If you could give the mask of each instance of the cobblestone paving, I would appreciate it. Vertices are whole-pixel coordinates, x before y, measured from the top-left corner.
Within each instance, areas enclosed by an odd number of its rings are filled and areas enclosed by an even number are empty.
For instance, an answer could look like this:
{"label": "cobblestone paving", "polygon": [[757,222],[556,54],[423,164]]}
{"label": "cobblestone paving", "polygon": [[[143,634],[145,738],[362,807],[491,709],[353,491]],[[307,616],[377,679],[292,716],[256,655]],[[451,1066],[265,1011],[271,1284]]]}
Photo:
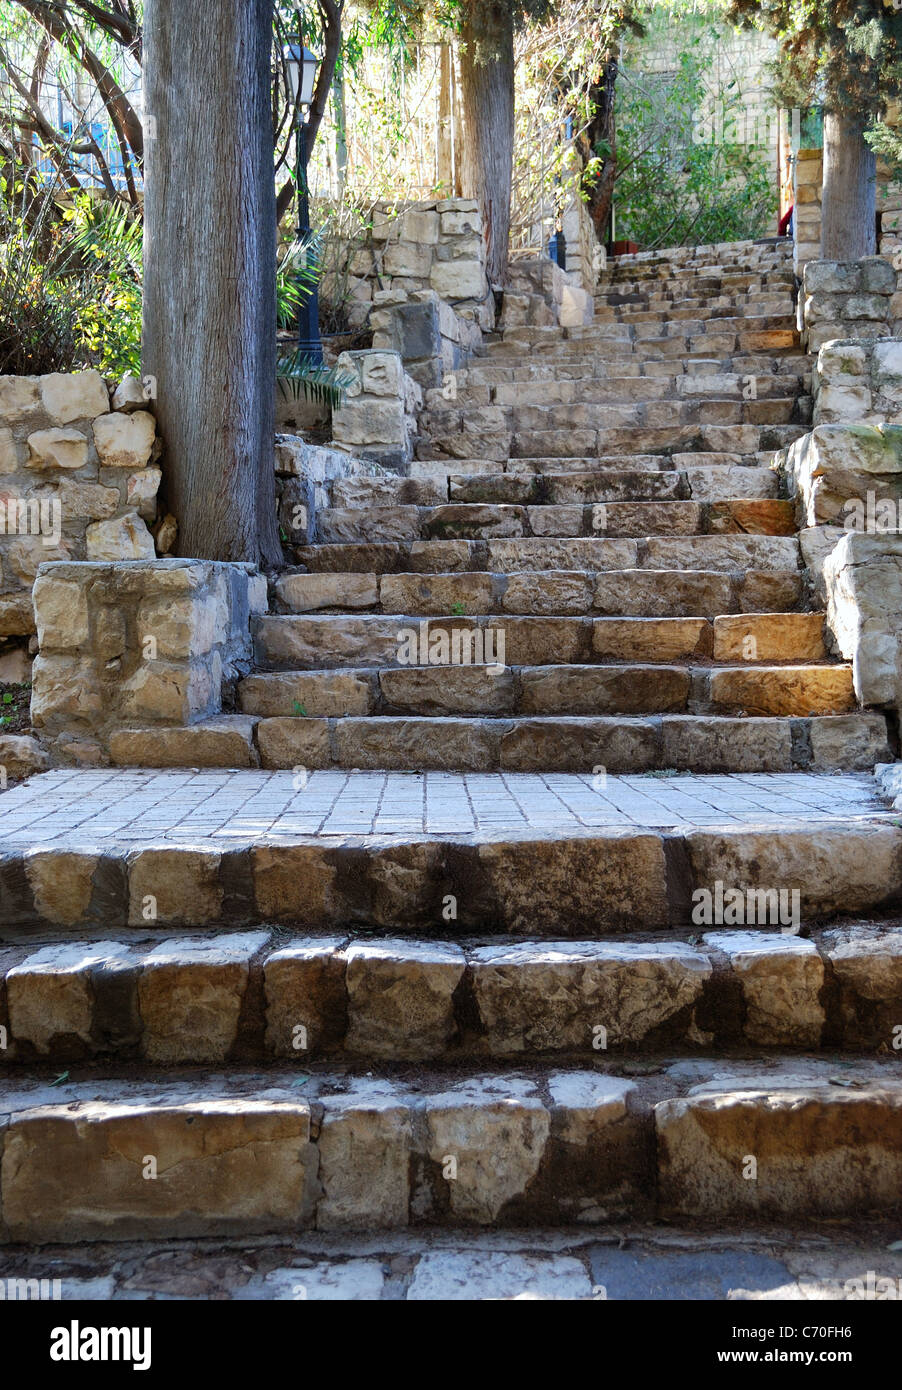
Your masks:
{"label": "cobblestone paving", "polygon": [[328,836],[413,834],[454,835],[536,832],[564,835],[605,827],[761,826],[780,822],[843,822],[888,815],[870,775],[760,774],[653,776],[610,776],[594,785],[592,774],[474,774],[317,771],[300,778],[288,771],[90,770],[71,769],[45,773],[0,795],[0,847],[7,849],[81,844],[255,842],[313,835]]}
{"label": "cobblestone paving", "polygon": [[895,1232],[880,1225],[824,1236],[768,1229],[712,1235],[627,1227],[592,1233],[581,1231],[386,1233],[368,1236],[269,1237],[251,1241],[157,1241],[86,1247],[16,1248],[0,1254],[0,1280],[59,1279],[58,1292],[63,1299],[115,1300],[182,1299],[353,1301],[498,1300],[807,1300],[860,1300],[880,1279],[902,1289],[902,1253],[892,1247]]}

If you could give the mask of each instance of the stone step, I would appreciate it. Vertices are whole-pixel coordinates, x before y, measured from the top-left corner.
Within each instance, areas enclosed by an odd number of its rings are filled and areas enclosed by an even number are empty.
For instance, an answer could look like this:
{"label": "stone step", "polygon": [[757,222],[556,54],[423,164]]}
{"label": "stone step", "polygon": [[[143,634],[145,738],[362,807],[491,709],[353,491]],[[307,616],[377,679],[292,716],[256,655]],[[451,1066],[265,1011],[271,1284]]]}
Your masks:
{"label": "stone step", "polygon": [[[565,340],[591,342],[613,336],[617,338],[616,323],[626,324],[635,339],[696,336],[700,333],[731,333],[783,331],[795,329],[792,306],[783,301],[778,312],[748,312],[748,306],[744,303],[741,310],[711,313],[707,307],[681,311],[679,305],[666,305],[659,311],[643,309],[630,318],[628,310],[624,310],[624,317],[613,321],[597,317],[588,323],[565,329]],[[541,329],[527,329],[531,333],[543,333]]]}
{"label": "stone step", "polygon": [[[659,503],[684,499],[704,503],[730,503],[750,499],[776,498],[779,486],[778,474],[770,468],[720,464],[714,467],[688,467],[684,469],[580,469],[565,470],[508,468],[504,473],[448,474],[449,501],[458,502],[498,502],[527,505],[542,501],[555,505],[611,503]],[[651,456],[659,464],[667,460]]]}
{"label": "stone step", "polygon": [[[295,549],[299,563],[312,571],[405,572],[420,573],[480,570],[512,574],[526,571],[555,569],[600,571],[630,569],[732,572],[750,570],[786,573],[799,570],[800,552],[797,536],[730,535],[630,538],[590,537],[515,537],[483,540],[451,539],[388,542],[323,544]],[[782,611],[798,607],[798,599],[782,602]],[[762,602],[760,611],[769,611],[773,604]]]}
{"label": "stone step", "polygon": [[552,362],[537,361],[527,353],[520,358],[512,354],[497,362],[484,357],[474,359],[454,373],[455,388],[459,391],[523,383],[574,382],[579,383],[664,378],[676,381],[685,376],[729,375],[744,378],[755,376],[764,379],[786,377],[791,380],[787,393],[791,392],[793,378],[802,380],[806,388],[810,385],[811,363],[804,353],[782,351],[775,354],[726,355],[681,359],[642,358],[612,351],[600,356]]}
{"label": "stone step", "polygon": [[493,716],[518,715],[553,717],[682,713],[804,717],[850,713],[857,708],[850,667],[823,664],[711,668],[682,664],[556,664],[547,649],[543,665],[514,665],[497,630],[491,635],[499,640],[477,645],[473,664],[429,665],[425,623],[421,634],[411,633],[411,665],[343,668],[343,680],[336,681],[333,667],[310,671],[308,681],[257,674],[243,680],[238,691],[244,714],[306,719],[320,714],[339,715]]}
{"label": "stone step", "polygon": [[[462,630],[469,626],[468,620],[496,614],[565,621],[573,617],[592,617],[595,608],[610,612],[612,591],[625,608],[653,606],[667,610],[672,599],[676,613],[631,613],[594,619],[603,656],[612,657],[612,632],[622,649],[615,655],[653,661],[658,650],[691,654],[729,653],[727,660],[766,660],[823,659],[822,614],[768,611],[757,617],[749,607],[757,578],[751,575],[735,590],[730,577],[696,572],[625,572],[616,574],[545,570],[511,575],[476,571],[462,574],[391,574],[340,572],[283,573],[274,586],[275,615],[358,615],[363,613],[398,616],[400,620],[426,617],[440,619],[436,631],[459,617]],[[783,583],[760,582],[761,592],[773,600]],[[562,641],[571,628],[561,625],[558,635]],[[796,586],[786,586],[786,592],[798,596]],[[698,611],[686,613],[696,599]],[[710,635],[712,616],[716,641]],[[721,613],[738,613],[734,620]]]}
{"label": "stone step", "polygon": [[[902,827],[876,796],[873,776],[731,774],[722,777],[616,775],[596,766],[598,720],[578,774],[553,776],[401,774],[305,770],[302,762],[290,771],[154,771],[74,768],[45,773],[8,790],[0,800],[0,939],[15,945],[56,927],[106,938],[130,926],[141,934],[173,927],[253,928],[286,924],[314,931],[350,927],[446,934],[512,933],[555,938],[658,931],[691,925],[692,893],[717,885],[799,889],[800,922],[811,923],[837,915],[892,915],[902,898]],[[878,719],[872,715],[811,720],[811,739],[793,745],[801,755],[832,744],[848,751],[855,721]],[[781,721],[753,721],[722,720],[722,751],[735,758],[739,726],[751,727],[750,750],[758,755],[767,729],[782,730]],[[464,721],[405,721],[434,752]],[[626,732],[649,729],[662,739],[662,721],[607,721]],[[677,738],[703,722],[674,717],[663,722]],[[719,733],[714,720],[699,743],[710,755]],[[314,728],[316,721],[285,720],[285,725]],[[593,721],[570,722],[589,731]]]}
{"label": "stone step", "polygon": [[701,399],[657,400],[632,400],[617,404],[545,404],[506,406],[462,407],[456,403],[425,411],[419,419],[422,434],[444,436],[455,432],[505,430],[515,433],[533,429],[539,431],[578,429],[614,430],[625,427],[650,428],[679,427],[696,424],[734,425],[791,424],[797,417],[797,398],[793,396],[745,400],[738,391],[733,396],[704,392]]}
{"label": "stone step", "polygon": [[[598,768],[617,775],[674,770],[692,773],[744,772],[777,773],[868,770],[890,754],[885,721],[882,715],[860,714],[806,718],[682,714],[648,715],[433,716],[384,714],[323,719],[291,717],[260,719],[256,732],[262,766],[271,769],[362,769],[414,773],[429,771],[456,773],[582,773]],[[142,766],[156,766],[151,756]]]}
{"label": "stone step", "polygon": [[735,306],[735,312],[741,315],[746,305],[759,306],[757,313],[782,312],[787,304],[793,305],[796,294],[796,281],[792,271],[776,270],[760,273],[737,270],[718,274],[701,272],[693,276],[621,277],[614,281],[601,283],[594,296],[596,314],[610,308],[644,307],[650,304],[659,304],[663,307],[688,305],[721,313],[725,306]]}
{"label": "stone step", "polygon": [[[747,456],[785,448],[807,432],[804,424],[713,424],[687,423],[678,426],[590,427],[549,430],[533,429],[517,433],[501,430],[463,430],[418,440],[416,452],[418,458],[447,460],[479,458],[502,463],[510,459],[594,457],[655,453],[668,457],[689,452],[728,452]],[[769,402],[758,402],[763,408]]]}
{"label": "stone step", "polygon": [[[473,569],[456,572],[404,571],[400,562],[419,559],[413,548],[399,557],[397,546],[314,546],[303,553],[312,574],[303,576],[286,574],[278,587],[279,601],[290,609],[316,603],[331,608],[364,610],[377,604],[402,611],[406,617],[432,616],[449,620],[460,614],[460,626],[481,613],[494,611],[555,619],[583,615],[590,606],[608,618],[717,618],[724,614],[785,613],[799,608],[803,598],[802,576],[796,571],[645,569],[601,571],[556,569],[552,562],[545,570],[511,569],[505,573],[480,571],[472,552]],[[590,559],[585,553],[572,552],[572,559]],[[429,552],[437,560],[449,554]],[[318,590],[313,575],[322,581]]]}
{"label": "stone step", "polygon": [[37,1075],[8,1083],[0,1197],[5,1242],[48,1243],[273,1234],[402,1228],[410,1225],[500,1227],[540,1223],[594,1225],[659,1216],[746,1222],[751,1218],[816,1219],[898,1214],[902,1187],[902,1086],[890,1057],[881,1062],[844,1055],[835,1061],[779,1055],[770,1060],[663,1057],[656,1076],[638,1075],[591,1057],[579,1069],[431,1071],[409,1078],[305,1066],[300,1087],[298,1065],[276,1068],[263,1080],[252,1071],[223,1070],[181,1079],[153,1070],[134,1080],[102,1076],[55,1087]]}
{"label": "stone step", "polygon": [[667,362],[668,374],[596,377],[580,381],[571,379],[519,380],[489,384],[459,385],[450,401],[445,388],[426,391],[425,399],[426,410],[440,414],[458,407],[519,407],[605,405],[669,400],[675,402],[696,398],[703,401],[713,400],[793,399],[805,389],[806,378],[786,372],[776,373],[698,372],[673,374]]}
{"label": "stone step", "polygon": [[[776,496],[779,480],[772,464],[775,452],[771,449],[750,454],[722,451],[699,450],[672,453],[602,455],[598,457],[572,456],[539,456],[491,461],[481,458],[414,459],[410,465],[410,480],[423,480],[449,488],[451,481],[479,475],[530,477],[535,474],[592,474],[613,487],[631,486],[634,474],[681,473],[686,476],[681,480],[670,479],[668,486],[681,489],[674,494],[655,492],[644,500],[666,500],[667,495],[676,499],[694,488],[710,491],[716,486],[736,483],[736,498],[749,495]],[[636,479],[636,486],[658,489],[663,485],[653,478]]]}
{"label": "stone step", "polygon": [[[398,1062],[561,1055],[586,1063],[591,1053],[612,1054],[696,1046],[704,1033],[708,1048],[891,1048],[902,999],[902,935],[897,924],[855,924],[802,938],[795,933],[791,890],[699,898],[696,932],[599,941],[509,939],[499,945],[447,934],[445,940],[355,934],[288,937],[268,931],[162,935],[15,945],[0,948],[0,995],[7,1040],[4,1062],[17,1068],[39,1062],[62,1065],[87,1059],[183,1066],[337,1057]],[[724,927],[724,914],[742,924]]]}
{"label": "stone step", "polygon": [[675,339],[681,342],[706,336],[731,335],[740,347],[757,347],[741,340],[761,337],[761,347],[798,346],[798,333],[787,314],[767,315],[746,315],[717,318],[700,317],[690,320],[672,319],[665,313],[653,316],[649,321],[630,324],[595,320],[588,324],[563,329],[556,325],[542,326],[518,326],[504,330],[501,342],[490,345],[488,352],[492,355],[506,345],[517,345],[540,351],[556,346],[571,347],[576,344],[589,348],[600,342],[643,342],[649,339]]}
{"label": "stone step", "polygon": [[[547,474],[519,480],[527,504],[486,501],[455,501],[431,507],[388,501],[384,483],[372,490],[365,484],[347,489],[352,504],[321,509],[316,513],[318,538],[325,543],[358,543],[424,540],[480,540],[557,537],[570,538],[608,536],[614,538],[692,537],[734,534],[789,537],[796,535],[795,504],[787,499],[729,499],[705,504],[695,501],[600,501],[585,505],[571,479],[563,480],[557,491],[578,500],[560,504],[551,501],[543,482]],[[410,495],[409,480],[401,480],[397,490],[401,496]],[[604,492],[591,477],[585,492]],[[515,491],[508,482],[501,491]]]}

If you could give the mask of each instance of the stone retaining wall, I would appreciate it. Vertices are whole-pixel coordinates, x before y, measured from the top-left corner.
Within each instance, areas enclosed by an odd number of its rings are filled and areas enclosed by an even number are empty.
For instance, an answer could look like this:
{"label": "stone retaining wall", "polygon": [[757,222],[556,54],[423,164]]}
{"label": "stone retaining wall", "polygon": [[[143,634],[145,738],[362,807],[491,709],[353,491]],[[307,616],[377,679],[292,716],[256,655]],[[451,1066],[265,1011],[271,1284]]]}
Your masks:
{"label": "stone retaining wall", "polygon": [[881,338],[875,340],[837,339],[827,342],[820,348],[813,376],[813,421],[814,425],[857,422],[873,424],[902,422],[902,340]]}
{"label": "stone retaining wall", "polygon": [[335,447],[403,473],[408,471],[417,432],[417,415],[422,406],[423,397],[420,385],[405,371],[401,353],[379,350],[342,353],[338,364],[342,371],[355,378],[341,407],[333,411],[332,430]]}
{"label": "stone retaining wall", "polygon": [[794,270],[800,279],[808,262],[821,257],[822,216],[823,151],[819,149],[804,149],[797,152],[793,173],[794,191]]}
{"label": "stone retaining wall", "polygon": [[[433,291],[463,319],[486,331],[494,325],[494,306],[485,268],[485,248],[481,218],[477,202],[458,198],[394,206],[379,203],[373,210],[370,227],[347,249],[352,326],[362,327],[369,321],[373,310],[408,299],[419,292]],[[325,298],[338,287],[327,275],[321,289]]]}
{"label": "stone retaining wall", "polygon": [[[815,601],[825,609],[831,650],[852,664],[854,691],[861,706],[894,713],[897,719],[902,711],[902,439],[902,425],[884,424],[822,424],[791,446],[779,461],[790,494],[798,503],[802,558],[807,567]],[[851,349],[859,349],[865,358],[871,344],[831,344],[826,355],[847,357]]]}
{"label": "stone retaining wall", "polygon": [[838,339],[868,340],[895,336],[902,328],[902,296],[897,295],[897,274],[892,264],[880,255],[847,262],[812,260],[804,267],[803,291],[800,301],[802,343],[807,351],[815,353],[828,341]]}
{"label": "stone retaining wall", "polygon": [[57,761],[92,764],[106,761],[115,738],[128,728],[181,727],[212,718],[223,710],[223,692],[250,668],[252,657],[249,628],[250,614],[266,610],[266,582],[251,566],[185,559],[113,563],[49,563],[42,567],[34,587],[34,606],[40,651],[33,668],[32,723]]}
{"label": "stone retaining wall", "polygon": [[152,559],[157,553],[149,527],[156,518],[156,497],[162,474],[155,463],[160,451],[155,422],[140,382],[128,377],[113,394],[97,371],[29,377],[0,376],[0,637],[27,636],[35,631],[30,592],[39,566],[46,561],[73,559],[101,560]]}

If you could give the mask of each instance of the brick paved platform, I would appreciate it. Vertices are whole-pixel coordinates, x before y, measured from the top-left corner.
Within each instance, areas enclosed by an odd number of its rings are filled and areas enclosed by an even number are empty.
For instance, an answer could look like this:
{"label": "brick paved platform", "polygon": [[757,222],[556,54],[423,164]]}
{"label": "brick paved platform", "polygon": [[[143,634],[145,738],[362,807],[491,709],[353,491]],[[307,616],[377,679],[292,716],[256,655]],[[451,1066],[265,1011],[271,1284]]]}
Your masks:
{"label": "brick paved platform", "polygon": [[591,775],[399,773],[320,771],[308,774],[305,786],[297,786],[291,772],[228,771],[62,770],[36,777],[0,796],[0,850],[94,844],[119,846],[166,842],[220,846],[281,840],[291,836],[490,835],[520,831],[571,834],[598,828],[670,828],[771,826],[783,821],[851,822],[888,816],[870,775],[760,774],[657,776],[611,776],[596,790]]}

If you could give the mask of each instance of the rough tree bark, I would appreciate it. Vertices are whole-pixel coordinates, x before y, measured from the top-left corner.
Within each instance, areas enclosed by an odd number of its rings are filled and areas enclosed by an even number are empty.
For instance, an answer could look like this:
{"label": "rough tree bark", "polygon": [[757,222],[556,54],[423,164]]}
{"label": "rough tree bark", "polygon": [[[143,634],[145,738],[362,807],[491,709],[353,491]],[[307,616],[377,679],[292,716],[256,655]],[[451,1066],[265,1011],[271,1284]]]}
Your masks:
{"label": "rough tree bark", "polygon": [[144,41],[145,177],[145,253],[143,370],[156,379],[156,409],[165,445],[168,502],[179,523],[179,553],[186,556],[277,564],[281,555],[275,511],[273,465],[276,317],[276,234],[272,127],[270,105],[271,0],[218,0],[215,23],[206,22],[204,9],[175,0],[146,0]]}
{"label": "rough tree bark", "polygon": [[824,159],[822,213],[822,257],[829,260],[855,260],[876,253],[876,157],[863,138],[863,125],[838,113],[825,112],[824,121]]}
{"label": "rough tree bark", "polygon": [[478,201],[482,216],[490,282],[502,285],[506,282],[509,252],[514,134],[514,55],[512,7],[503,0],[465,0],[461,30],[461,101],[465,130],[462,146],[462,188],[464,196]]}

